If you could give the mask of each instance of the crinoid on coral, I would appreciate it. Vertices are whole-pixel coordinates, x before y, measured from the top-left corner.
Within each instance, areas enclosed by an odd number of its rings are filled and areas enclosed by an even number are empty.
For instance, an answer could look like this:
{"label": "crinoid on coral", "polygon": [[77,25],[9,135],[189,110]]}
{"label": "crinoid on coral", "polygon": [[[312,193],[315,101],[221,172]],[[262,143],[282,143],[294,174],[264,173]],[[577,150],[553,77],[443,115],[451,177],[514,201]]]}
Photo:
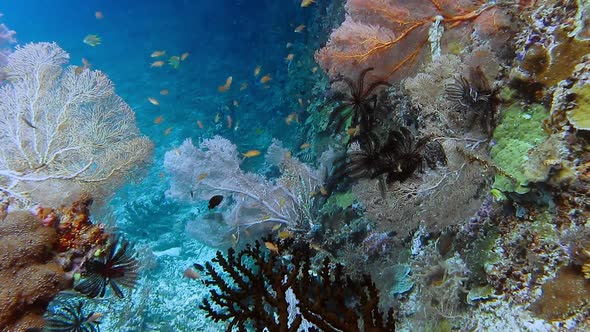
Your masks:
{"label": "crinoid on coral", "polygon": [[100,318],[101,314],[92,312],[88,313],[84,307],[84,301],[66,296],[58,296],[56,299],[50,303],[47,311],[44,316],[45,324],[43,331],[52,332],[95,332],[99,331]]}
{"label": "crinoid on coral", "polygon": [[[220,251],[212,261],[222,268],[217,271],[210,262],[205,265],[209,277],[205,282],[211,289],[211,297],[204,300],[200,308],[207,312],[207,316],[216,321],[228,321],[227,331],[237,330],[243,331],[252,326],[258,331],[265,329],[271,331],[395,331],[392,309],[385,316],[379,309],[379,294],[375,285],[367,275],[360,281],[353,281],[345,275],[343,265],[332,265],[327,257],[315,274],[311,265],[312,254],[307,244],[265,243],[267,247],[274,250],[264,250],[260,242],[256,241],[253,247],[249,245],[239,253],[230,248],[226,257]],[[283,254],[292,249],[288,259]]]}
{"label": "crinoid on coral", "polygon": [[345,161],[336,167],[331,183],[343,176],[348,176],[354,178],[367,178],[374,179],[384,174],[387,175],[387,183],[406,181],[416,170],[423,171],[423,161],[432,169],[436,168],[437,163],[446,164],[446,158],[443,147],[436,141],[430,141],[430,136],[426,136],[417,140],[409,129],[402,127],[400,129],[391,131],[385,144],[380,146],[377,138],[373,135],[369,135],[363,140],[365,149],[359,148],[349,153]]}
{"label": "crinoid on coral", "polygon": [[446,86],[446,98],[454,103],[455,109],[462,112],[468,122],[468,129],[472,128],[476,118],[479,118],[481,128],[483,129],[488,136],[492,134],[495,119],[494,115],[496,102],[492,88],[481,68],[479,66],[474,68],[469,68],[469,78],[461,76],[455,78],[455,82]]}
{"label": "crinoid on coral", "polygon": [[107,286],[110,285],[115,294],[121,299],[125,296],[120,287],[133,288],[137,279],[138,271],[138,263],[129,249],[129,242],[119,236],[113,236],[103,251],[91,258],[83,264],[82,280],[73,288],[81,293],[93,298],[98,296],[103,297],[105,294]]}
{"label": "crinoid on coral", "polygon": [[480,66],[473,68],[469,68],[469,78],[461,76],[455,78],[455,82],[446,87],[446,98],[455,103],[455,109],[464,112],[464,116],[468,119],[468,128],[471,129],[477,117],[479,118],[481,126],[488,136],[492,134],[495,119],[494,115],[495,111],[495,97],[487,79],[484,74]]}
{"label": "crinoid on coral", "polygon": [[376,107],[377,99],[376,89],[381,86],[388,86],[389,84],[385,81],[378,80],[368,84],[365,82],[366,74],[374,69],[370,67],[361,72],[356,82],[349,78],[340,75],[331,82],[333,83],[340,82],[344,82],[349,90],[347,94],[339,92],[334,95],[333,100],[339,102],[339,105],[334,108],[329,116],[330,123],[334,124],[334,128],[335,132],[340,132],[347,121],[351,118],[351,127],[358,127],[361,134],[363,135],[370,131],[374,121],[374,116],[373,112]]}

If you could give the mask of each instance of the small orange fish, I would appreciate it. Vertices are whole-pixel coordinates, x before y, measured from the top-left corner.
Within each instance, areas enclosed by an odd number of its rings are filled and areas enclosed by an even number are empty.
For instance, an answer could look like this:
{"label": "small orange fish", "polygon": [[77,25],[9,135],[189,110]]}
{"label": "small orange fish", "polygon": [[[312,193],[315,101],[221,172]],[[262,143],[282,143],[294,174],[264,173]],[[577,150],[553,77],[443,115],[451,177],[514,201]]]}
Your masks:
{"label": "small orange fish", "polygon": [[305,28],[306,26],[304,24],[300,24],[302,25],[297,26],[294,31],[294,32],[298,33],[302,32]]}
{"label": "small orange fish", "polygon": [[269,241],[265,242],[265,247],[269,250],[276,253],[277,254],[279,253],[279,249],[277,245],[271,242],[267,242]]}
{"label": "small orange fish", "polygon": [[163,116],[157,116],[159,117],[155,118],[154,123],[155,124],[160,124],[163,120]]}
{"label": "small orange fish", "polygon": [[304,8],[310,6],[311,4],[315,2],[315,0],[302,0],[301,4],[301,8],[302,7]]}
{"label": "small orange fish", "polygon": [[96,11],[95,14],[95,18],[98,19],[103,19],[104,17],[103,13],[100,11]]}
{"label": "small orange fish", "polygon": [[245,158],[250,158],[255,157],[260,155],[262,153],[258,150],[250,150],[243,154],[245,160]]}
{"label": "small orange fish", "polygon": [[152,104],[156,106],[159,106],[160,104],[158,100],[154,98],[150,97],[148,97],[147,100]]}
{"label": "small orange fish", "polygon": [[261,68],[261,67],[259,64],[254,70],[254,76],[256,77],[260,74]]}
{"label": "small orange fish", "polygon": [[101,313],[95,312],[87,318],[86,318],[85,322],[98,322],[103,315]]}
{"label": "small orange fish", "polygon": [[311,144],[309,143],[303,143],[300,147],[301,150],[310,148],[311,146]]}
{"label": "small orange fish", "polygon": [[165,63],[164,61],[160,60],[158,61],[154,61],[156,62],[151,63],[150,67],[162,67]]}
{"label": "small orange fish", "polygon": [[198,119],[197,124],[200,129],[203,129],[204,128],[203,123],[199,120]]}
{"label": "small orange fish", "polygon": [[268,74],[264,76],[260,79],[260,82],[264,84],[265,84],[272,80],[271,76]]}
{"label": "small orange fish", "polygon": [[180,58],[181,61],[183,61],[187,59],[190,54],[189,52],[186,52],[182,54]]}
{"label": "small orange fish", "polygon": [[229,76],[226,80],[225,84],[218,87],[218,91],[220,92],[224,92],[228,91],[231,87],[232,81],[233,81],[233,77],[231,76]]}
{"label": "small orange fish", "polygon": [[164,132],[164,136],[168,136],[170,133],[173,127],[168,127]]}
{"label": "small orange fish", "polygon": [[299,122],[298,114],[295,112],[293,112],[286,117],[285,122],[288,126],[289,125],[294,121],[296,121],[298,124]]}
{"label": "small orange fish", "polygon": [[228,115],[226,116],[227,122],[227,128],[230,129],[232,128],[232,119],[230,115]]}
{"label": "small orange fish", "polygon": [[85,58],[82,58],[81,60],[83,64],[84,68],[90,68],[91,66],[90,62]]}
{"label": "small orange fish", "polygon": [[215,117],[214,120],[215,123],[218,123],[220,120],[220,116],[222,115],[218,112]]}
{"label": "small orange fish", "polygon": [[84,70],[85,68],[81,66],[76,66],[74,70],[74,71],[76,75],[80,75]]}
{"label": "small orange fish", "polygon": [[246,89],[248,87],[248,83],[247,82],[243,82],[240,87],[240,91],[242,91]]}
{"label": "small orange fish", "polygon": [[317,66],[316,66],[312,68],[311,71],[311,72],[315,74],[317,72],[318,68]]}
{"label": "small orange fish", "polygon": [[288,49],[292,47],[294,45],[290,42],[287,42],[286,47]]}
{"label": "small orange fish", "polygon": [[356,127],[352,127],[348,128],[347,133],[348,135],[353,137],[358,135],[360,132],[360,127],[357,125]]}
{"label": "small orange fish", "polygon": [[150,56],[153,58],[162,56],[166,54],[166,51],[162,50],[159,50],[152,52]]}
{"label": "small orange fish", "polygon": [[170,92],[166,89],[164,89],[160,91],[160,94],[163,95],[168,95],[169,93]]}
{"label": "small orange fish", "polygon": [[191,279],[193,280],[198,279],[201,277],[199,273],[193,269],[189,267],[183,272],[183,276],[186,278]]}
{"label": "small orange fish", "polygon": [[196,181],[200,181],[208,177],[209,174],[207,173],[200,173],[197,177]]}
{"label": "small orange fish", "polygon": [[285,59],[285,62],[291,62],[293,60],[294,56],[293,52],[292,54],[291,52],[290,55],[289,53]]}

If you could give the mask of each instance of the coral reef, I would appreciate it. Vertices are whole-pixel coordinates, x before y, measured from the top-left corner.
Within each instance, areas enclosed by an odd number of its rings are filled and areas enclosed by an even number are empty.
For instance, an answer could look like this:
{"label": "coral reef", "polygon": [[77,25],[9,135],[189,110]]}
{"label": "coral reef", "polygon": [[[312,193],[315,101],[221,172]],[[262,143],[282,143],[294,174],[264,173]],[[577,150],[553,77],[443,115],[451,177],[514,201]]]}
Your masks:
{"label": "coral reef", "polygon": [[[255,229],[269,229],[275,225],[282,225],[291,230],[304,233],[310,230],[316,222],[315,213],[317,203],[321,197],[320,191],[326,170],[316,170],[300,162],[276,141],[269,147],[266,158],[268,163],[279,168],[282,176],[273,180],[269,180],[258,174],[243,171],[240,167],[242,160],[238,156],[237,147],[228,140],[217,136],[203,141],[197,150],[190,139],[185,141],[181,147],[167,153],[165,159],[165,169],[172,175],[171,186],[167,193],[168,197],[190,201],[207,200],[216,195],[221,195],[225,197],[217,209],[223,212],[210,212],[205,221],[197,221],[193,224],[188,225],[189,231],[197,235],[202,234],[201,240],[211,244],[228,242],[224,238],[238,237],[246,230],[256,235]],[[190,231],[193,226],[199,230]]]}
{"label": "coral reef", "polygon": [[74,66],[62,68],[69,58],[68,54],[54,43],[36,43],[18,47],[9,57],[8,63],[3,69],[10,77],[10,82],[0,89],[0,121],[2,132],[0,136],[1,149],[0,158],[0,190],[3,200],[10,200],[16,208],[25,208],[37,204],[55,207],[75,201],[83,191],[92,196],[97,200],[112,192],[114,186],[121,183],[135,169],[150,159],[153,144],[145,137],[141,136],[135,124],[134,113],[124,101],[114,93],[112,82],[102,72],[88,69],[78,72]]}
{"label": "coral reef", "polygon": [[[210,262],[206,266],[209,278],[205,281],[208,286],[213,286],[210,299],[205,299],[200,307],[215,321],[229,321],[227,331],[237,330],[244,331],[249,324],[258,330],[267,329],[275,331],[298,331],[302,329],[313,331],[395,331],[392,309],[385,316],[379,309],[379,293],[375,285],[368,276],[358,283],[346,277],[342,265],[331,266],[329,259],[325,259],[317,274],[311,272],[311,253],[305,244],[301,247],[292,247],[291,258],[286,260],[276,252],[263,252],[261,245],[258,241],[252,246],[248,245],[244,250],[236,254],[233,249],[229,249],[225,258],[220,251],[212,261],[222,269],[217,271]],[[281,243],[278,247],[278,252],[285,252],[289,245]],[[223,274],[228,274],[229,282],[224,279]]]}

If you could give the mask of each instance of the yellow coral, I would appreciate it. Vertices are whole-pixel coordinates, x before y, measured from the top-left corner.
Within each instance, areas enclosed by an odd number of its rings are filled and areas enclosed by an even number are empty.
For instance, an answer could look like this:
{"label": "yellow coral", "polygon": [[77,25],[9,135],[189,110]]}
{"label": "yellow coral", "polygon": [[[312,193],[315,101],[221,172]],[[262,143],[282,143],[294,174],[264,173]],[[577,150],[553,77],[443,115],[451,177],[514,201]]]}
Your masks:
{"label": "yellow coral", "polygon": [[577,106],[573,109],[567,112],[568,119],[572,125],[576,128],[580,130],[590,130],[590,85],[584,85],[580,87],[575,87],[571,90],[577,95],[576,102]]}

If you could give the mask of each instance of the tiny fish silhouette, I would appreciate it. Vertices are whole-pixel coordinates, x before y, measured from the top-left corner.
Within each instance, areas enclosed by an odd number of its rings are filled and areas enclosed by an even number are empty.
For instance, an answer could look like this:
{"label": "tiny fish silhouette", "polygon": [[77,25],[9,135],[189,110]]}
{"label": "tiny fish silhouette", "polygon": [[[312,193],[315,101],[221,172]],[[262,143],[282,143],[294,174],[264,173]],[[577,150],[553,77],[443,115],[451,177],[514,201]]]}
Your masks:
{"label": "tiny fish silhouette", "polygon": [[221,195],[216,195],[210,198],[212,199],[209,200],[208,207],[210,209],[212,209],[216,207],[222,202],[224,197]]}

